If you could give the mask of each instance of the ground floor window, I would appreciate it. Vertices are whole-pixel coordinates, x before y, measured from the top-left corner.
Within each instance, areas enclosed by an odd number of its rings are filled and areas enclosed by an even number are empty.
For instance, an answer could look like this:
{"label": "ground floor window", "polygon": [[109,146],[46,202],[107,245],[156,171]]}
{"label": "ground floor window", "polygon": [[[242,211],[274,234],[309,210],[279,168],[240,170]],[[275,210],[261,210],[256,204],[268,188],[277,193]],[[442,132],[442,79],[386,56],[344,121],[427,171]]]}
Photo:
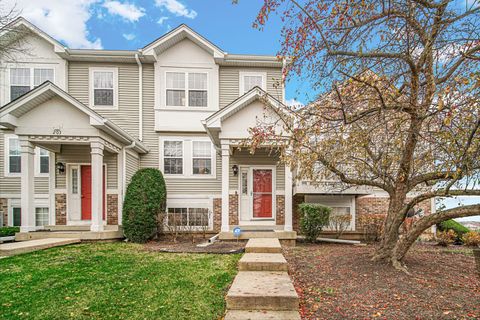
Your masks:
{"label": "ground floor window", "polygon": [[48,207],[37,207],[36,210],[35,214],[36,220],[36,226],[43,226],[48,225]]}
{"label": "ground floor window", "polygon": [[177,207],[173,208],[168,208],[167,213],[167,217],[166,221],[169,226],[194,227],[207,227],[209,224],[210,213],[208,208],[182,207]]}

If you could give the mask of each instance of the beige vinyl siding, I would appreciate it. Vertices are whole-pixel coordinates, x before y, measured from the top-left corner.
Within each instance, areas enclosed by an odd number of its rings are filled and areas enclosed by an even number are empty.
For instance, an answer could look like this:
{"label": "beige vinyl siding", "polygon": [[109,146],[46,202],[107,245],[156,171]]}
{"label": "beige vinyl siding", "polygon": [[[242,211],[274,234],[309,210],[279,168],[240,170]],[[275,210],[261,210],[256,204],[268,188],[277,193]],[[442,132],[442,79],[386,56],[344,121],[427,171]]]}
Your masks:
{"label": "beige vinyl siding", "polygon": [[135,156],[128,152],[126,154],[126,172],[125,170],[126,178],[125,176],[126,182],[126,186],[124,187],[128,187],[128,185],[131,179],[136,172],[139,168],[139,161],[138,157]]}
{"label": "beige vinyl siding", "polygon": [[[230,159],[230,168],[234,165],[243,166],[252,166],[259,165],[257,166],[268,165],[276,165],[276,190],[285,190],[285,168],[284,164],[278,162],[279,158],[273,151],[271,153],[269,150],[261,149],[256,151],[255,154],[250,154],[249,150],[242,149],[234,151],[233,155]],[[239,180],[240,173],[236,176],[233,175],[233,170],[229,170],[229,190],[238,190],[239,184]]]}
{"label": "beige vinyl siding", "polygon": [[[91,160],[90,147],[87,145],[63,145],[61,152],[56,154],[56,161],[61,162],[66,164],[90,164]],[[107,178],[106,185],[108,189],[117,189],[118,175],[117,155],[104,151],[104,164],[106,164],[107,175],[106,178]],[[56,174],[56,189],[62,189],[66,188],[66,171],[65,174]]]}
{"label": "beige vinyl siding", "polygon": [[[5,157],[5,134],[12,134],[12,131],[0,130],[0,195],[20,195],[21,191],[21,182],[20,177],[5,177],[5,164],[6,166]],[[35,177],[34,181],[35,185],[35,194],[49,194],[49,188],[48,177]],[[54,161],[52,158],[50,161]],[[35,161],[37,160],[35,157]]]}
{"label": "beige vinyl siding", "polygon": [[138,105],[138,87],[139,83],[138,68],[137,64],[118,63],[114,64],[83,62],[69,62],[69,76],[68,89],[70,94],[87,106],[89,105],[89,69],[92,67],[114,67],[118,69],[118,109],[95,109],[99,114],[107,118],[135,137],[138,137],[139,118]]}
{"label": "beige vinyl siding", "polygon": [[234,67],[220,67],[219,72],[220,83],[219,86],[219,92],[220,108],[224,107],[239,97],[239,76],[240,72],[265,72],[267,76],[266,78],[267,86],[267,92],[277,99],[282,100],[282,91],[281,87],[276,88],[275,86],[280,83],[282,76],[282,72],[281,68],[256,68]]}

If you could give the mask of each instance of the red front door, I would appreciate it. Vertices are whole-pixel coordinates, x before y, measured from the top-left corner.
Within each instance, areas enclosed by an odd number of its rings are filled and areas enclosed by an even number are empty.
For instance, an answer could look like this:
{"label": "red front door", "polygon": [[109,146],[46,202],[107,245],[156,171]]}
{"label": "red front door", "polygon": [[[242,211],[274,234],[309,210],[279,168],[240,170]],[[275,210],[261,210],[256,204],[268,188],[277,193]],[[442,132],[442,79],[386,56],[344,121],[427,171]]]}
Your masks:
{"label": "red front door", "polygon": [[253,169],[253,218],[272,218],[273,216],[272,204],[273,196],[273,173],[271,169]]}
{"label": "red front door", "polygon": [[[92,214],[91,205],[92,207],[91,176],[91,165],[82,165],[81,168],[81,216],[82,220],[91,220]],[[105,172],[103,169],[103,218],[105,218]]]}

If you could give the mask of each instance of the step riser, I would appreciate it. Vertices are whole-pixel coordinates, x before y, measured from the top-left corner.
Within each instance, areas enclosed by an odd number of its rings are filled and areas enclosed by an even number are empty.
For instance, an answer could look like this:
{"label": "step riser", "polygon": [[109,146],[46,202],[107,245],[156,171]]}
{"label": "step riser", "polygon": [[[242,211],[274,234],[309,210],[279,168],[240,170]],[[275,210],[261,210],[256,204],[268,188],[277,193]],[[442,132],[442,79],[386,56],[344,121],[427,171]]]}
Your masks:
{"label": "step riser", "polygon": [[240,271],[287,271],[288,267],[286,263],[281,263],[249,262],[242,262],[240,261],[238,266]]}
{"label": "step riser", "polygon": [[226,299],[227,309],[236,310],[266,310],[289,311],[294,311],[298,310],[299,305],[298,298],[284,297],[245,297],[227,296]]}
{"label": "step riser", "polygon": [[246,247],[245,250],[246,253],[282,253],[282,249],[281,248],[263,247]]}
{"label": "step riser", "polygon": [[258,311],[233,310],[232,310],[229,310],[225,316],[224,320],[284,320],[301,320],[299,313],[296,311],[268,311],[264,310]]}

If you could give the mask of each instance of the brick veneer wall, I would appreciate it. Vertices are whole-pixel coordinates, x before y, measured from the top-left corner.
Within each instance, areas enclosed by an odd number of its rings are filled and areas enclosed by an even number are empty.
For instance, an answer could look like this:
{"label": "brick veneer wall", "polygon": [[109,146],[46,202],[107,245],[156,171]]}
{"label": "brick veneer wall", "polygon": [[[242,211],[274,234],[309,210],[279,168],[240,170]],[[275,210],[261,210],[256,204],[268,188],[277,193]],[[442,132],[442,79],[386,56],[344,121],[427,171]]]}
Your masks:
{"label": "brick veneer wall", "polygon": [[55,219],[56,225],[66,225],[66,194],[62,193],[58,193],[56,194],[55,195]]}
{"label": "brick veneer wall", "polygon": [[0,198],[0,216],[3,216],[3,224],[0,224],[0,228],[2,226],[7,226],[8,224],[8,199],[4,198]]}
{"label": "brick veneer wall", "polygon": [[116,194],[107,194],[107,225],[118,225],[118,195]]}
{"label": "brick veneer wall", "polygon": [[213,201],[213,228],[215,232],[220,232],[221,226],[221,219],[222,203],[222,199],[220,198],[214,198]]}
{"label": "brick veneer wall", "polygon": [[276,224],[279,225],[285,225],[285,199],[284,195],[277,195],[276,198]]}
{"label": "brick veneer wall", "polygon": [[239,209],[238,202],[239,196],[235,194],[236,195],[229,195],[229,224],[232,225],[238,225],[239,222],[238,217],[238,207]]}
{"label": "brick veneer wall", "polygon": [[[363,226],[361,224],[359,220],[360,216],[366,214],[386,214],[388,209],[389,197],[379,197],[361,196],[356,198],[356,231],[363,230]],[[428,216],[431,212],[431,203],[429,199],[415,206],[418,211],[419,208],[423,209],[424,213]]]}
{"label": "brick veneer wall", "polygon": [[298,194],[293,196],[292,202],[293,228],[294,231],[300,232],[299,224],[300,218],[300,212],[298,206],[300,204],[304,202],[305,200],[305,196],[303,195],[298,195]]}

